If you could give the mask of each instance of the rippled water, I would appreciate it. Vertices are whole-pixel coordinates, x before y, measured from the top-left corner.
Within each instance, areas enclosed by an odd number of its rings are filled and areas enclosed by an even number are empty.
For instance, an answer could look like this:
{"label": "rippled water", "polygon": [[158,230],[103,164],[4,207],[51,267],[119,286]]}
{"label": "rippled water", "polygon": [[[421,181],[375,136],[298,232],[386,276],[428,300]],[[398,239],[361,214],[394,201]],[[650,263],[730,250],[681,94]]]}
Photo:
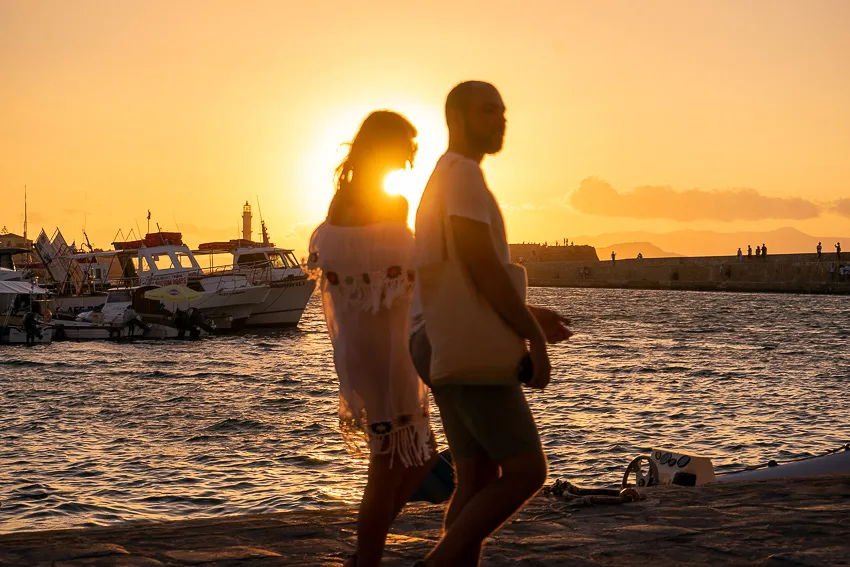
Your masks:
{"label": "rippled water", "polygon": [[[62,343],[31,348],[0,346],[0,532],[322,507],[356,502],[364,482],[365,464],[346,455],[337,429],[335,375],[319,306],[314,297],[298,330],[220,337],[198,342]],[[557,308],[572,317],[577,334],[568,345],[553,347],[554,382],[546,392],[529,394],[550,460],[550,477],[570,478],[588,486],[618,483],[626,462],[658,445],[711,456],[716,467],[726,470],[771,459],[808,456],[850,441],[846,404],[850,379],[848,298],[840,297],[611,290],[532,289],[533,302]]]}

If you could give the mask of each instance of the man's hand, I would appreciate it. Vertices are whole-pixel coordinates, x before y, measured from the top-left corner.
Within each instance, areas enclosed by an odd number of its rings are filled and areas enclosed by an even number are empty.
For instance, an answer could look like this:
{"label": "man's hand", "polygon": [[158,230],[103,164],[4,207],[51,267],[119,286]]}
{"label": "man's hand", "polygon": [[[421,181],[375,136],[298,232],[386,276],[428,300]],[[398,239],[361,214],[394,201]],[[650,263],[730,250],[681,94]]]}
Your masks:
{"label": "man's hand", "polygon": [[536,389],[542,390],[550,383],[551,367],[547,351],[546,343],[543,341],[533,341],[530,341],[529,352],[532,361],[533,373],[532,379],[528,383],[528,387]]}
{"label": "man's hand", "polygon": [[542,329],[548,343],[553,344],[567,340],[574,334],[567,328],[571,321],[552,310],[529,305],[528,307]]}

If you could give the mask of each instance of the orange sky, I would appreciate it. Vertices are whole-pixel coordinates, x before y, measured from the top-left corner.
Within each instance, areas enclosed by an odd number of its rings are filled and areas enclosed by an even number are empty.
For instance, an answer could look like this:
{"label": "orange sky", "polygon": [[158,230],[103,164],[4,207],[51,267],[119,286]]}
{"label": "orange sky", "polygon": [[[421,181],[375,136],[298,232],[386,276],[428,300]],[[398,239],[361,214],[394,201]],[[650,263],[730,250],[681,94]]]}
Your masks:
{"label": "orange sky", "polygon": [[303,251],[309,231],[323,216],[332,193],[331,174],[344,143],[371,109],[388,108],[406,113],[420,130],[420,155],[415,170],[400,183],[414,207],[429,172],[446,143],[441,103],[457,81],[472,78],[490,80],[500,87],[508,108],[508,131],[504,153],[484,162],[489,181],[505,208],[511,241],[540,240],[626,230],[661,232],[690,228],[723,231],[766,230],[789,225],[814,235],[847,235],[850,218],[850,1],[824,0],[809,3],[786,0],[555,1],[291,1],[41,1],[5,0],[0,7],[0,224],[20,233],[24,184],[29,187],[30,233],[59,226],[70,240],[80,241],[84,225],[95,245],[107,246],[118,229],[144,228],[147,208],[164,229],[182,229],[190,243],[236,236],[243,202],[259,200],[274,241]]}

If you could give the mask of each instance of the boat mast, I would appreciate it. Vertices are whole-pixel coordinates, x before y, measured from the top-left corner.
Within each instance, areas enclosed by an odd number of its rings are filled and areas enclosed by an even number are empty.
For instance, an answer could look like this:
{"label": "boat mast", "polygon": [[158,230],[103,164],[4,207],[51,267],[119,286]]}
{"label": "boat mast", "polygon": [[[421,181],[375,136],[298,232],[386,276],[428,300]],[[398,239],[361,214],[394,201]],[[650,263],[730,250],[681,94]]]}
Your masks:
{"label": "boat mast", "polygon": [[258,204],[258,212],[260,216],[261,224],[261,231],[262,235],[263,245],[267,247],[269,246],[269,240],[267,230],[264,221],[262,213],[258,196],[255,196],[257,200]]}
{"label": "boat mast", "polygon": [[24,244],[27,249],[27,262],[30,263],[32,262],[30,248],[27,244],[28,221],[27,208],[27,187],[25,184],[24,203],[24,217],[23,232]]}

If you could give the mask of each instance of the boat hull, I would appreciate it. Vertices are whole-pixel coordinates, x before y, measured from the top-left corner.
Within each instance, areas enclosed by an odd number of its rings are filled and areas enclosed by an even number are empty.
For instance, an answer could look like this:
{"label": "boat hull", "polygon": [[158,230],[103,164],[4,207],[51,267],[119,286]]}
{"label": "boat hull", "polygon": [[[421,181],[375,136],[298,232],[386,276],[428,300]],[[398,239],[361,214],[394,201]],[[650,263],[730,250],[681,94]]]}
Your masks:
{"label": "boat hull", "polygon": [[278,281],[270,283],[271,289],[266,300],[254,309],[246,323],[246,327],[282,327],[297,326],[315,287],[315,281],[310,279],[301,279],[290,281]]}
{"label": "boat hull", "polygon": [[203,298],[190,302],[169,303],[168,308],[173,311],[175,307],[185,311],[193,307],[199,310],[215,323],[217,332],[239,329],[244,326],[255,309],[267,299],[270,291],[270,286],[251,286],[231,289],[219,289],[203,292]]}
{"label": "boat hull", "polygon": [[[131,335],[128,327],[113,325],[104,325],[78,321],[56,321],[51,324],[54,340],[58,341],[123,340],[141,339],[148,340],[158,340],[188,338],[190,333],[185,331],[182,337],[179,330],[174,326],[157,323],[146,323],[147,329],[143,330],[137,327]],[[202,337],[207,333],[201,332]]]}
{"label": "boat hull", "polygon": [[[12,345],[19,344],[26,344],[26,334],[23,328],[8,325],[6,326],[0,326],[0,344]],[[40,329],[40,337],[36,335],[35,340],[35,344],[50,344],[53,339],[53,330],[49,327],[44,327]]]}

